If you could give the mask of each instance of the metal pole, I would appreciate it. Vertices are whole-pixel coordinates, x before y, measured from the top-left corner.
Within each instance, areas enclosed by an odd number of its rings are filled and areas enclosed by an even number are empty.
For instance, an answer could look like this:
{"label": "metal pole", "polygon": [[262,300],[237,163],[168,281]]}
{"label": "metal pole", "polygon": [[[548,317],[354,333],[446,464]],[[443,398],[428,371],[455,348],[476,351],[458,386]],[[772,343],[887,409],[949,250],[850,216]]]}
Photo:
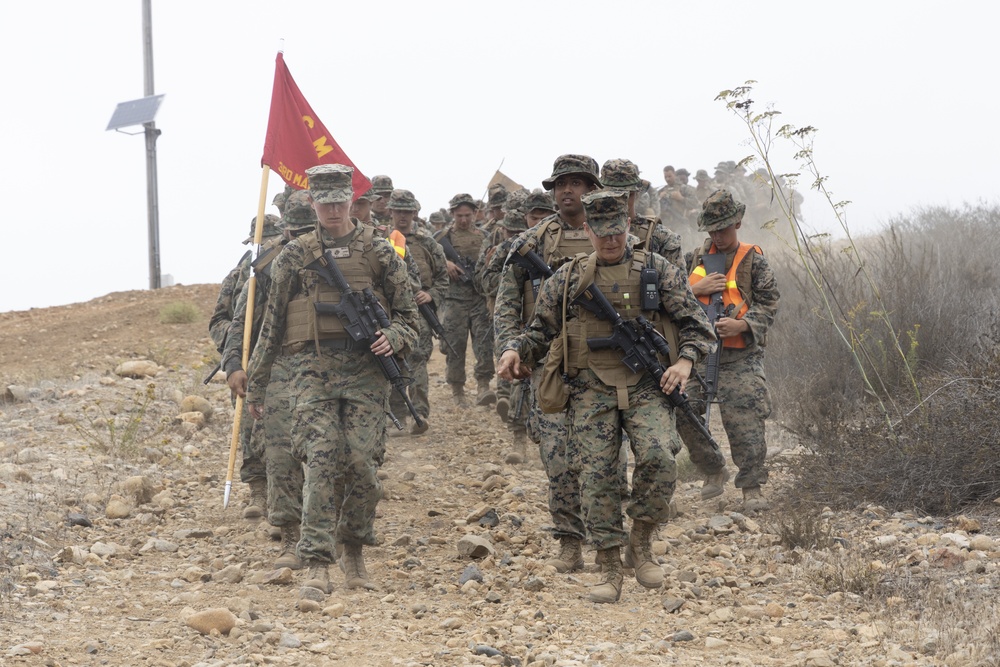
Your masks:
{"label": "metal pole", "polygon": [[[150,290],[161,288],[161,280],[158,221],[158,196],[156,150],[156,140],[160,132],[155,126],[155,122],[144,123],[145,133],[147,188],[149,267]],[[151,0],[143,0],[142,8],[143,16],[144,85],[144,95],[148,97],[154,95],[151,13]]]}

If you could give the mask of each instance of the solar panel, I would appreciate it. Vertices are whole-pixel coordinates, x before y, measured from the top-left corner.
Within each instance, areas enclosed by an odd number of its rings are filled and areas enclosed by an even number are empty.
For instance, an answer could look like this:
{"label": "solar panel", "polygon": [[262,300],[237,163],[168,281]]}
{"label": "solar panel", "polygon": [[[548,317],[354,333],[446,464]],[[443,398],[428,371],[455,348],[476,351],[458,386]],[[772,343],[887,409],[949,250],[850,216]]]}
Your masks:
{"label": "solar panel", "polygon": [[124,127],[139,125],[153,121],[165,94],[161,94],[119,103],[116,108],[113,115],[108,124],[106,130],[114,130]]}

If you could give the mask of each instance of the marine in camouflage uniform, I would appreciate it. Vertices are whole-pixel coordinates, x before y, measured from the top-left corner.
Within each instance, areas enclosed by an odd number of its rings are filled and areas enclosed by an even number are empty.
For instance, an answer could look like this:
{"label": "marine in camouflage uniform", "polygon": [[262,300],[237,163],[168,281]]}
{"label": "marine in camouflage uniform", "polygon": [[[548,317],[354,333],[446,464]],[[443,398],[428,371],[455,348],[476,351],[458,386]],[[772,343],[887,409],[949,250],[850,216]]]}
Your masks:
{"label": "marine in camouflage uniform", "polygon": [[[418,316],[405,266],[389,243],[375,236],[373,229],[349,218],[352,168],[341,165],[323,165],[307,169],[313,205],[319,220],[319,228],[288,243],[271,265],[272,284],[259,340],[251,359],[247,400],[255,418],[263,417],[268,379],[279,356],[288,369],[294,425],[291,430],[292,449],[305,457],[301,534],[296,553],[310,569],[305,585],[331,592],[327,565],[337,559],[336,547],[343,546],[342,564],[348,588],[371,587],[362,553],[362,546],[375,544],[374,519],[382,488],[376,474],[384,458],[389,386],[374,355],[403,354],[417,342]],[[317,260],[326,256],[332,257],[355,292],[370,287],[392,320],[372,344],[353,341],[336,315],[317,313],[315,303],[337,305],[344,296],[321,276]]]}
{"label": "marine in camouflage uniform", "polygon": [[[272,366],[267,387],[264,418],[253,423],[256,438],[262,428],[263,455],[267,478],[267,514],[269,522],[281,530],[281,553],[273,566],[301,569],[301,562],[295,553],[301,520],[304,457],[292,451],[290,436],[293,422],[287,357],[279,355]],[[293,191],[283,203],[283,215],[277,226],[283,237],[280,241],[262,252],[254,267],[257,275],[252,343],[256,344],[271,284],[271,263],[290,238],[316,230],[317,219],[306,191]],[[235,394],[245,397],[248,379],[242,365],[242,344],[248,288],[245,283],[236,306],[236,311],[222,358],[222,367],[227,376],[227,382]]]}
{"label": "marine in camouflage uniform", "polygon": [[[706,201],[699,220],[699,228],[711,237],[687,259],[693,293],[707,306],[711,294],[722,291],[724,306],[733,306],[730,315],[720,318],[715,325],[722,342],[717,391],[718,408],[730,445],[732,458],[739,470],[734,485],[743,490],[745,509],[758,510],[767,508],[759,487],[767,482],[765,422],[771,411],[771,400],[764,372],[763,361],[767,332],[774,320],[780,296],[774,275],[759,247],[739,242],[737,234],[746,208],[725,189],[714,192]],[[720,495],[728,476],[723,455],[698,432],[683,421],[677,428],[690,452],[692,461],[707,478],[702,494],[705,499]],[[716,252],[726,253],[727,274],[706,274],[701,259],[703,255]],[[705,412],[704,390],[692,382],[690,396],[692,407],[701,414]]]}
{"label": "marine in camouflage uniform", "polygon": [[[417,282],[413,290],[416,305],[427,303],[436,309],[444,301],[449,285],[445,256],[441,246],[429,235],[416,227],[415,216],[419,206],[412,192],[396,188],[390,196],[388,206],[395,229],[405,236],[405,257],[416,268]],[[413,381],[408,390],[412,402],[424,421],[423,427],[414,422],[410,434],[419,435],[426,432],[429,427],[427,420],[430,413],[427,365],[433,348],[432,330],[422,315],[419,320],[419,337],[416,345],[407,356]],[[402,419],[407,413],[407,408],[397,393],[393,392],[390,399],[390,405],[394,413]],[[394,431],[389,435],[402,432]]]}
{"label": "marine in camouflage uniform", "polygon": [[699,208],[700,204],[692,187],[678,181],[674,168],[668,164],[663,171],[664,179],[666,183],[658,192],[657,196],[660,203],[660,214],[665,224],[675,230],[687,227],[689,223],[689,214]]}
{"label": "marine in camouflage uniform", "polygon": [[[601,186],[597,163],[592,157],[568,153],[555,159],[551,176],[543,181],[544,190],[551,190],[559,213],[548,217],[514,239],[498,287],[494,321],[497,351],[505,349],[509,341],[521,334],[533,315],[535,300],[544,279],[533,280],[525,269],[510,259],[523,249],[535,251],[550,267],[555,268],[579,253],[593,249],[583,228],[586,218],[580,197]],[[531,397],[527,428],[528,435],[539,447],[540,456],[548,478],[548,502],[553,534],[560,542],[559,554],[546,562],[560,572],[574,571],[583,568],[582,547],[585,531],[581,510],[578,471],[570,464],[571,435],[563,414],[545,414],[539,409],[536,394],[541,374],[541,359],[531,375]]]}
{"label": "marine in camouflage uniform", "polygon": [[374,224],[387,227],[391,227],[391,218],[388,208],[388,201],[394,188],[393,183],[390,177],[385,175],[376,175],[371,180],[372,185],[369,191],[365,194],[371,201],[371,219]]}
{"label": "marine in camouflage uniform", "polygon": [[[249,502],[243,513],[244,518],[255,519],[266,516],[267,502],[267,486],[265,465],[263,459],[263,431],[255,433],[253,420],[249,417],[244,403],[240,424],[239,440],[242,456],[240,479],[250,487],[251,495]],[[216,306],[209,323],[209,332],[221,356],[225,352],[230,326],[236,313],[245,316],[245,301],[242,307],[244,311],[239,311],[236,302],[242,289],[251,276],[251,252],[248,252],[222,282]],[[279,221],[277,216],[266,214],[262,231],[262,247],[276,241],[281,233],[276,226]],[[247,245],[253,241],[256,228],[256,215],[251,221],[250,236],[242,242]],[[242,329],[234,342],[242,348]]]}
{"label": "marine in camouflage uniform", "polygon": [[696,171],[695,178],[697,185],[695,188],[695,194],[699,202],[703,204],[707,197],[718,188],[705,169],[700,169]]}
{"label": "marine in camouflage uniform", "polygon": [[475,201],[469,194],[457,194],[450,200],[449,207],[456,221],[436,239],[439,243],[450,242],[459,256],[469,261],[468,274],[452,260],[446,260],[450,282],[446,301],[447,307],[444,325],[447,340],[454,352],[447,353],[446,368],[446,380],[451,387],[454,398],[459,405],[465,405],[464,385],[466,380],[465,360],[470,334],[476,362],[473,370],[477,383],[477,405],[487,405],[495,402],[496,396],[490,388],[490,381],[494,375],[493,334],[485,297],[475,288],[474,270],[486,233],[473,225],[476,209]]}
{"label": "marine in camouflage uniform", "polygon": [[[704,312],[689,289],[684,272],[657,255],[638,249],[628,235],[628,193],[616,190],[601,190],[582,197],[587,217],[586,229],[596,252],[578,256],[542,285],[532,321],[524,334],[507,342],[499,364],[501,374],[522,373],[546,354],[563,354],[562,350],[548,348],[556,340],[565,345],[565,362],[560,369],[568,379],[569,394],[567,412],[580,473],[582,502],[589,539],[597,550],[603,580],[591,589],[590,599],[595,602],[614,602],[620,597],[622,583],[621,546],[627,542],[625,565],[634,568],[637,581],[646,588],[661,587],[664,573],[651,554],[651,542],[657,526],[669,518],[669,505],[676,482],[675,454],[682,447],[674,426],[674,416],[662,394],[684,386],[695,362],[707,353],[715,339]],[[611,335],[612,324],[575,304],[573,300],[592,284],[598,286],[626,322],[641,315],[672,344],[673,358],[660,360],[669,366],[661,379],[630,371],[621,361],[622,353],[619,349],[590,350],[587,339]],[[627,512],[634,522],[628,535],[623,526],[619,458],[623,432],[628,434],[636,464]],[[641,311],[638,297],[641,290],[640,271],[650,265],[658,274],[659,308]]]}

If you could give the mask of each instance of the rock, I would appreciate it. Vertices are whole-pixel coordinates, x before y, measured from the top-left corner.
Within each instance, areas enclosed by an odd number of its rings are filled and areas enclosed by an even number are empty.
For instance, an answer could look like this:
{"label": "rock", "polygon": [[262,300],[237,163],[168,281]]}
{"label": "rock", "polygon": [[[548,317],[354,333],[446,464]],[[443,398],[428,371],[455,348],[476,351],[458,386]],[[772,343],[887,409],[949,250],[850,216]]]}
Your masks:
{"label": "rock", "polygon": [[56,556],[58,560],[64,563],[73,563],[81,566],[85,561],[87,552],[78,546],[66,546]]}
{"label": "rock", "polygon": [[118,495],[112,495],[106,506],[105,511],[106,517],[110,519],[120,519],[127,518],[130,514],[132,509],[128,502],[122,497]]}
{"label": "rock", "polygon": [[310,600],[321,603],[326,601],[327,595],[323,590],[310,586],[301,586],[299,592],[299,598]]}
{"label": "rock", "polygon": [[462,619],[455,617],[449,617],[440,623],[438,627],[448,630],[452,630],[460,628],[464,623]]}
{"label": "rock", "polygon": [[66,518],[68,526],[92,527],[92,522],[86,515],[78,513],[69,513]]}
{"label": "rock", "polygon": [[827,651],[817,649],[809,652],[806,656],[805,665],[808,667],[836,667],[836,664]]}
{"label": "rock", "polygon": [[717,638],[713,637],[707,637],[705,641],[705,649],[713,649],[722,648],[728,646],[728,642],[722,639]]}
{"label": "rock", "polygon": [[502,601],[502,597],[498,593],[494,591],[490,591],[484,598],[486,602],[494,604],[500,603]]}
{"label": "rock", "polygon": [[669,613],[677,613],[685,603],[685,600],[671,597],[665,597],[662,602],[663,608]]}
{"label": "rock", "polygon": [[12,647],[8,651],[8,656],[40,654],[44,648],[44,644],[40,641],[31,641]]}
{"label": "rock", "polygon": [[202,413],[206,421],[212,417],[214,410],[208,400],[200,396],[192,395],[187,395],[180,403],[180,413],[198,412]]}
{"label": "rock", "polygon": [[970,533],[977,533],[981,532],[982,528],[980,521],[961,515],[956,520],[958,525],[958,529]]}
{"label": "rock", "polygon": [[968,537],[955,533],[945,533],[940,536],[942,540],[948,540],[961,549],[968,549],[970,546],[970,541]]}
{"label": "rock", "polygon": [[768,616],[772,618],[782,618],[784,615],[784,608],[780,604],[773,602],[767,604],[764,608],[764,613]]}
{"label": "rock", "polygon": [[469,581],[483,582],[483,574],[475,564],[471,564],[466,567],[459,579],[459,584],[462,585]]}
{"label": "rock", "polygon": [[692,641],[695,639],[695,635],[691,631],[687,630],[682,630],[675,633],[672,637],[672,641],[677,642]]}
{"label": "rock", "polygon": [[484,558],[489,555],[496,555],[496,550],[492,543],[488,540],[482,537],[475,535],[466,535],[460,539],[457,546],[458,552],[462,557],[468,558],[479,559]]}
{"label": "rock", "polygon": [[995,549],[995,544],[993,539],[986,535],[975,535],[970,541],[969,546],[970,550],[990,552]]}
{"label": "rock", "polygon": [[293,573],[291,569],[287,567],[284,567],[267,574],[263,580],[262,584],[282,585],[286,585],[291,583],[293,579]]}
{"label": "rock", "polygon": [[876,546],[881,547],[888,547],[896,545],[898,541],[898,537],[895,535],[884,535],[882,536],[878,536],[874,538],[874,542]]}
{"label": "rock", "polygon": [[216,572],[212,576],[212,581],[224,583],[236,584],[241,582],[243,578],[243,564],[234,564],[223,568]]}
{"label": "rock", "polygon": [[135,360],[123,362],[115,368],[114,373],[121,377],[128,377],[138,379],[155,376],[159,371],[159,366],[154,362],[146,360]]}
{"label": "rock", "polygon": [[104,558],[116,555],[118,552],[118,547],[113,544],[108,544],[98,541],[93,544],[90,548],[90,553],[95,554],[100,557]]}
{"label": "rock", "polygon": [[301,640],[294,634],[286,632],[281,634],[278,644],[279,646],[287,648],[298,648],[302,646]]}
{"label": "rock", "polygon": [[19,451],[15,458],[15,463],[21,465],[39,462],[45,460],[46,457],[44,452],[40,448],[28,447]]}
{"label": "rock", "polygon": [[485,504],[479,506],[470,513],[466,515],[465,520],[468,524],[475,523],[493,509],[489,504]]}
{"label": "rock", "polygon": [[504,654],[497,649],[487,645],[476,645],[473,649],[473,653],[477,655],[483,655],[489,657],[494,657],[501,656]]}
{"label": "rock", "polygon": [[176,552],[179,548],[177,544],[162,539],[150,538],[138,552],[143,553],[155,551],[166,553]]}
{"label": "rock", "polygon": [[154,488],[152,482],[147,478],[143,476],[134,476],[126,479],[122,485],[123,491],[126,495],[132,498],[136,504],[140,505],[145,504],[150,502],[154,494]]}
{"label": "rock", "polygon": [[25,403],[30,401],[30,394],[28,388],[18,385],[8,385],[5,390],[2,396],[2,402],[17,403]]}
{"label": "rock", "polygon": [[296,605],[299,611],[305,613],[311,613],[320,611],[322,608],[320,602],[313,600],[300,598]]}
{"label": "rock", "polygon": [[153,496],[152,503],[165,510],[173,509],[177,505],[176,501],[168,491],[164,490]]}
{"label": "rock", "polygon": [[186,619],[186,624],[200,633],[206,635],[215,630],[221,634],[226,635],[235,627],[237,620],[236,616],[226,608],[212,608],[193,614]]}
{"label": "rock", "polygon": [[545,581],[537,577],[530,577],[521,585],[523,589],[530,592],[539,592],[545,588]]}
{"label": "rock", "polygon": [[510,483],[508,479],[500,475],[493,475],[484,482],[481,490],[485,493],[494,489],[506,487]]}
{"label": "rock", "polygon": [[479,519],[478,524],[483,527],[492,528],[498,526],[500,521],[496,511],[492,509]]}
{"label": "rock", "polygon": [[324,616],[329,616],[335,618],[342,616],[346,611],[346,606],[342,603],[337,602],[325,607],[322,612]]}
{"label": "rock", "polygon": [[713,515],[708,522],[708,527],[715,531],[727,532],[730,531],[734,523],[733,519],[728,516],[722,515]]}
{"label": "rock", "polygon": [[196,411],[180,413],[176,418],[179,422],[193,425],[198,429],[202,428],[205,424],[205,418],[203,413]]}

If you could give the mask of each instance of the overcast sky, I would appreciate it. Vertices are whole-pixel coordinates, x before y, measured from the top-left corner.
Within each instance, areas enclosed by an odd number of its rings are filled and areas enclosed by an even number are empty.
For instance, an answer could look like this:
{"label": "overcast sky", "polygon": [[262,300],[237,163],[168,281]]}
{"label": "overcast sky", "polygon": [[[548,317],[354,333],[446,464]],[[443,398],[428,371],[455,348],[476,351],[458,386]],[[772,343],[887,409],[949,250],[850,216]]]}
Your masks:
{"label": "overcast sky", "polygon": [[[1000,7],[997,3],[865,2],[565,2],[317,2],[152,0],[155,92],[167,95],[155,122],[162,133],[158,143],[161,268],[181,284],[219,282],[237,261],[259,198],[261,157],[279,39],[292,75],[317,114],[363,173],[391,175],[396,186],[412,190],[428,213],[460,191],[480,197],[497,166],[523,185],[537,188],[560,153],[586,153],[598,160],[630,157],[655,185],[662,185],[662,165],[711,170],[717,162],[749,155],[746,129],[715,95],[754,78],[757,105],[774,104],[789,124],[818,126],[815,156],[837,198],[852,200],[848,219],[854,231],[872,230],[917,206],[997,201],[1000,142],[995,120],[994,47]],[[144,138],[104,130],[118,102],[143,97],[142,2],[133,0],[0,3],[0,42],[5,46],[0,111],[0,187],[11,244],[0,267],[0,312],[64,304],[149,285]],[[828,210],[807,192],[804,216],[817,231],[834,231]],[[786,152],[775,168],[795,172],[796,164]],[[269,199],[284,186],[273,172],[267,193]]]}

